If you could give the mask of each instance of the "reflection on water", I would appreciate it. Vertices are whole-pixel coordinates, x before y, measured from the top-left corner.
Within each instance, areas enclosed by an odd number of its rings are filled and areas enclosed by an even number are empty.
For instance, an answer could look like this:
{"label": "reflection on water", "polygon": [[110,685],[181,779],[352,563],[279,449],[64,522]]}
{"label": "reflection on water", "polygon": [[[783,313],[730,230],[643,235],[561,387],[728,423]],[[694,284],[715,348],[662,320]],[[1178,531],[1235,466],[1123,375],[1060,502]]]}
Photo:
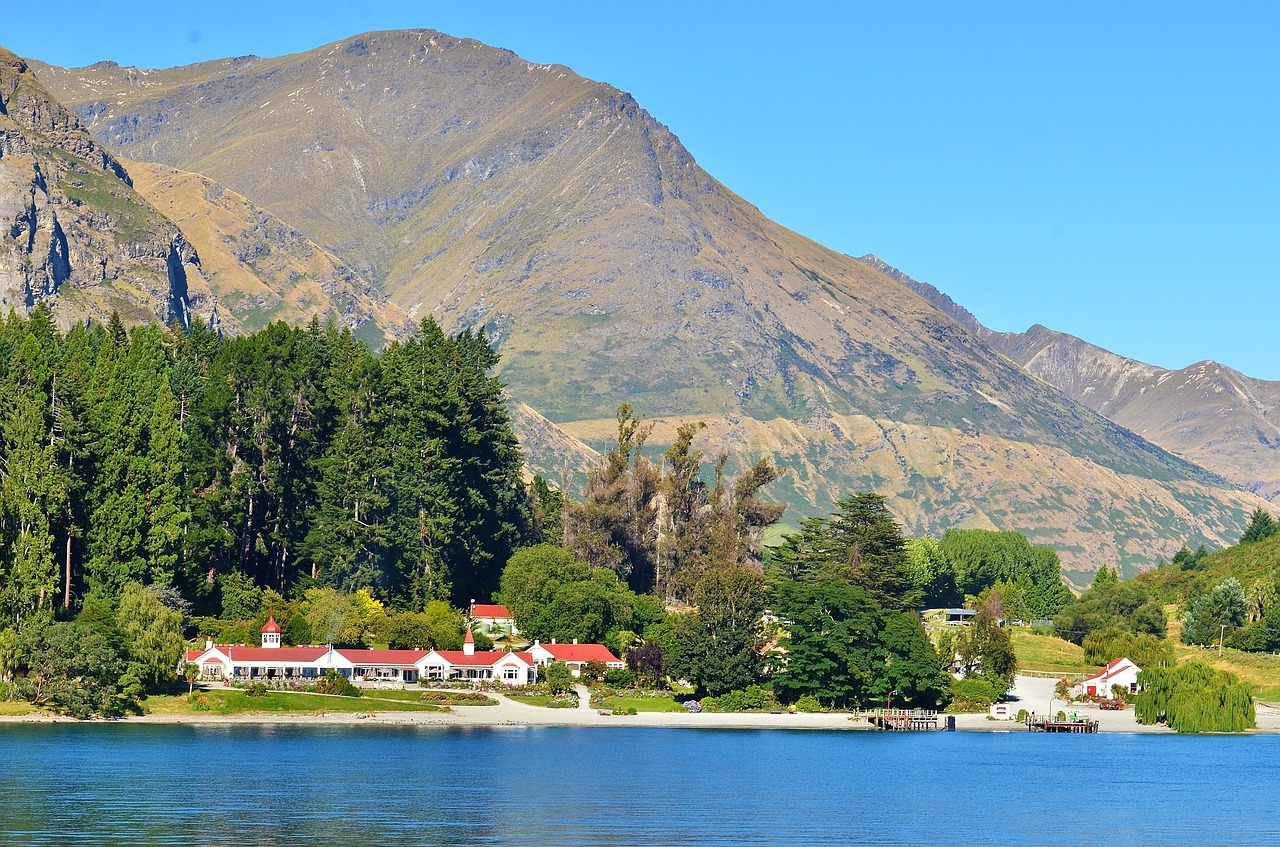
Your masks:
{"label": "reflection on water", "polygon": [[539,728],[458,729],[433,727],[163,726],[61,724],[0,726],[0,844],[395,845],[987,845],[1280,844],[1280,827],[1270,812],[1280,798],[1280,738],[938,733],[907,735],[869,733]]}

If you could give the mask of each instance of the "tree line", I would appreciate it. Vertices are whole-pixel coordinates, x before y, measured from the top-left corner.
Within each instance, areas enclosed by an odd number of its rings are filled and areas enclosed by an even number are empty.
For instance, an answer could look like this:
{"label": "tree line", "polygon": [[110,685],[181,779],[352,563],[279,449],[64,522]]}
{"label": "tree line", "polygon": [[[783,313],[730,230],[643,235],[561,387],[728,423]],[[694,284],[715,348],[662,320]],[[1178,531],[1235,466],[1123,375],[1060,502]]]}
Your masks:
{"label": "tree line", "polygon": [[230,340],[197,323],[189,333],[155,326],[77,325],[63,335],[42,306],[25,318],[11,314],[0,326],[0,612],[9,623],[80,607],[93,597],[116,598],[129,582],[174,586],[200,610],[218,611],[220,578],[237,573],[281,594],[314,586],[352,592],[364,587],[398,608],[422,610],[432,599],[459,604],[492,593],[508,557],[532,530],[530,499],[521,478],[522,459],[492,369],[497,357],[482,332],[447,336],[428,318],[411,337],[375,354],[346,329],[314,321],[304,329],[278,324]]}

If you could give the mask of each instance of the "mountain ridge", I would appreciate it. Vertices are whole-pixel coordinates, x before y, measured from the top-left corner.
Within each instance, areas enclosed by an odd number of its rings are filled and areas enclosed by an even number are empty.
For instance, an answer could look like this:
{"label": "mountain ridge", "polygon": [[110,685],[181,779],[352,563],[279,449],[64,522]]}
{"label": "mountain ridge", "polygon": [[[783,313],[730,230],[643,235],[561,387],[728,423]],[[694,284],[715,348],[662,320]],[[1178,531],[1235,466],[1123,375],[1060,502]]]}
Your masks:
{"label": "mountain ridge", "polygon": [[[960,319],[891,277],[778,225],[703,171],[668,129],[616,88],[468,40],[422,30],[360,35],[293,56],[223,61],[160,71],[48,68],[49,85],[74,108],[100,141],[130,157],[196,172],[245,196],[339,258],[413,318],[431,314],[448,330],[483,327],[503,355],[499,374],[514,396],[597,450],[609,434],[597,427],[622,400],[664,422],[702,418],[710,425],[707,450],[732,449],[741,465],[772,444],[792,471],[777,493],[807,514],[820,513],[855,487],[880,491],[920,531],[934,532],[970,521],[1052,537],[1071,567],[1082,573],[1111,560],[1135,566],[1190,541],[1226,542],[1260,499],[1231,489],[1220,476],[1161,450],[1021,369]],[[1106,522],[1090,512],[1109,502]],[[946,475],[959,460],[967,475]],[[946,446],[916,450],[916,441]]]}
{"label": "mountain ridge", "polygon": [[974,316],[934,286],[914,280],[871,254],[858,260],[884,271],[974,328],[984,340],[1020,366],[1085,405],[1153,443],[1273,502],[1280,502],[1280,382],[1253,378],[1209,359],[1173,370],[1150,365],[1112,352],[1071,335],[1037,324],[1022,333],[995,332],[981,325]]}

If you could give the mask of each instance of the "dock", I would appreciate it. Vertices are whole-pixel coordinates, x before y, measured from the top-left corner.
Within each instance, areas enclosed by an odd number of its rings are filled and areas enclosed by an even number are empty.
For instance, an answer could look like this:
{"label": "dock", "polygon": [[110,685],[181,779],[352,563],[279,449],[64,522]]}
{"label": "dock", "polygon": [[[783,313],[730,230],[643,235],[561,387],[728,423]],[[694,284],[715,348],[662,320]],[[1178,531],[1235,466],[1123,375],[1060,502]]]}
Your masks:
{"label": "dock", "polygon": [[1026,724],[1028,731],[1035,732],[1092,734],[1098,733],[1099,722],[1073,716],[1062,720],[1046,717],[1040,717],[1032,713],[1026,719]]}
{"label": "dock", "polygon": [[926,710],[885,709],[877,709],[867,714],[867,720],[876,728],[883,731],[909,732],[934,731],[939,730],[939,718],[937,712]]}

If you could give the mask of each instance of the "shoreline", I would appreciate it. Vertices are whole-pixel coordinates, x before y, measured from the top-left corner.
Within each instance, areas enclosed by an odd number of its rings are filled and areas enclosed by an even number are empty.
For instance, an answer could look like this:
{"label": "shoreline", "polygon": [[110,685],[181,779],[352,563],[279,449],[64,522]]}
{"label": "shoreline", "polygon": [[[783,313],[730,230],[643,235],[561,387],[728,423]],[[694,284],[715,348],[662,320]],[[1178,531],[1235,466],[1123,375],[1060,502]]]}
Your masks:
{"label": "shoreline", "polygon": [[[139,715],[113,719],[78,720],[67,716],[44,714],[0,715],[0,724],[51,723],[186,725],[246,725],[391,726],[484,728],[593,727],[734,730],[785,730],[879,732],[872,724],[850,712],[818,713],[727,713],[641,712],[635,715],[602,714],[584,705],[571,709],[556,709],[519,703],[497,692],[487,692],[499,705],[450,707],[450,711],[363,711],[349,701],[340,703],[343,708],[315,713],[268,713],[219,715],[206,713]],[[1098,733],[1149,734],[1174,734],[1164,725],[1146,726],[1138,724],[1131,708],[1120,711],[1103,711],[1092,705],[1058,705],[1099,723]],[[1052,681],[1019,676],[1008,703],[1035,712],[1041,702],[1051,705]],[[986,714],[954,714],[957,732],[1028,732],[1017,720],[993,720]],[[1280,714],[1259,714],[1257,727],[1242,735],[1280,734]]]}

